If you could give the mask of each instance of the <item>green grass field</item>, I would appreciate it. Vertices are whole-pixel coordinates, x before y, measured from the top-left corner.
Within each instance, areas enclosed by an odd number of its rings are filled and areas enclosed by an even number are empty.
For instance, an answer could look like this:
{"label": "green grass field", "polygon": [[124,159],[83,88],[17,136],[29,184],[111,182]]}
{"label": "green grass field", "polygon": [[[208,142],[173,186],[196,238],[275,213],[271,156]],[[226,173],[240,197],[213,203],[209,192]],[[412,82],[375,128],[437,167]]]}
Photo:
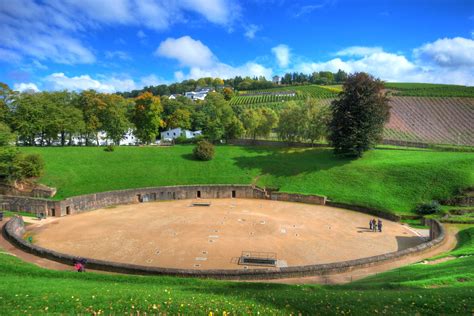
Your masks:
{"label": "green grass field", "polygon": [[140,315],[149,314],[252,315],[374,315],[378,314],[395,315],[471,315],[474,310],[474,272],[473,239],[474,227],[461,232],[461,244],[450,254],[458,257],[460,253],[471,256],[432,265],[416,264],[377,275],[347,285],[333,286],[307,285],[285,285],[265,283],[252,283],[161,277],[148,277],[106,274],[65,272],[46,270],[24,262],[0,251],[0,315],[32,314],[133,314]]}
{"label": "green grass field", "polygon": [[181,145],[167,148],[163,147],[119,147],[113,152],[106,152],[101,148],[92,147],[52,148],[21,148],[22,151],[39,153],[44,157],[46,164],[46,172],[39,182],[58,188],[57,199],[81,194],[129,188],[184,184],[247,184],[254,183],[292,193],[319,194],[328,196],[331,200],[373,207],[399,213],[410,213],[418,202],[445,198],[455,193],[458,188],[465,188],[474,185],[474,157],[473,153],[453,152],[442,152],[427,150],[405,150],[394,148],[379,149],[367,152],[362,159],[352,160],[335,157],[330,149],[319,148],[297,149],[284,149],[255,147],[217,146],[215,160],[205,162],[192,160],[192,146]]}

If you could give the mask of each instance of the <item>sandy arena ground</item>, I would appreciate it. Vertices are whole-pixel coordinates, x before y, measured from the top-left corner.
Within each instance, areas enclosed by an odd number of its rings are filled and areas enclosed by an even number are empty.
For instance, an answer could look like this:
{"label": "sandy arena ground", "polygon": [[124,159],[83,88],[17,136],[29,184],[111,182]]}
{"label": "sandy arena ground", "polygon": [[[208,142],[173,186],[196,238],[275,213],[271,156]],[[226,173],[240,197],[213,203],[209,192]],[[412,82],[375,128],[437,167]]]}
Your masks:
{"label": "sandy arena ground", "polygon": [[275,252],[280,266],[292,266],[335,262],[372,256],[403,249],[419,244],[424,241],[414,231],[398,223],[383,220],[383,233],[369,232],[368,225],[371,216],[356,212],[331,207],[296,203],[246,199],[214,199],[210,207],[191,206],[192,200],[182,200],[126,205],[69,216],[28,226],[36,244],[61,252],[84,257],[151,266],[197,269],[244,269],[236,262],[242,251]]}

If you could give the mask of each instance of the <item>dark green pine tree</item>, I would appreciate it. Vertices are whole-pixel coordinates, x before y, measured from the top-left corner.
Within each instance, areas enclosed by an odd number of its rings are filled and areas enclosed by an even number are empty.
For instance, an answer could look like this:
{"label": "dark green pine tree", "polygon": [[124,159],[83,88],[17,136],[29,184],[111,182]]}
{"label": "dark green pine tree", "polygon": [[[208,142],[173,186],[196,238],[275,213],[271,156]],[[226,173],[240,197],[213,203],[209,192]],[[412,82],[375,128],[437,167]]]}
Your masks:
{"label": "dark green pine tree", "polygon": [[384,86],[383,82],[366,73],[356,73],[349,75],[343,87],[343,91],[336,100],[333,101],[331,106],[332,114],[332,119],[329,126],[330,134],[330,140],[333,146],[336,154],[355,157],[361,157],[363,153],[378,143],[382,138],[384,125],[388,121],[390,113],[390,108],[388,104],[388,99],[383,92]]}

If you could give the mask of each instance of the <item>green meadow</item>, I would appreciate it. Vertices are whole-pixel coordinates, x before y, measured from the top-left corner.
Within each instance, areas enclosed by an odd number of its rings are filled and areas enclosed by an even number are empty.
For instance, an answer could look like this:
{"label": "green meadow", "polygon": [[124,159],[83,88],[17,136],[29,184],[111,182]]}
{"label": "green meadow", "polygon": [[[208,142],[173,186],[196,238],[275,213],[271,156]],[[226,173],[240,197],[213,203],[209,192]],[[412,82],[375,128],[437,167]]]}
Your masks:
{"label": "green meadow", "polygon": [[39,181],[44,184],[58,188],[57,199],[83,194],[130,188],[186,184],[256,184],[263,187],[276,188],[283,192],[324,195],[334,201],[343,202],[372,207],[401,214],[410,214],[417,203],[438,199],[444,199],[456,193],[458,189],[466,188],[474,185],[474,154],[467,152],[453,152],[391,148],[378,149],[367,152],[362,159],[354,160],[336,157],[329,148],[311,148],[303,149],[244,147],[225,145],[217,146],[215,159],[205,162],[193,160],[191,145],[180,145],[172,147],[117,147],[114,152],[105,152],[103,148],[91,147],[71,147],[21,148],[22,151],[40,153],[46,162],[45,174]]}

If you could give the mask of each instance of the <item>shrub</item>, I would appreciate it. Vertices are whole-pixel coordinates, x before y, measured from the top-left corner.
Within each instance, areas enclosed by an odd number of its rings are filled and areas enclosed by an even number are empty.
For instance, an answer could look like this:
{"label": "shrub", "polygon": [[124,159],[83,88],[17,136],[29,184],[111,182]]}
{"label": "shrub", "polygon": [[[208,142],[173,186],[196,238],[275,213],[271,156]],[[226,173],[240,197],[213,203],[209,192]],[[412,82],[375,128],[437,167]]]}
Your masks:
{"label": "shrub", "polygon": [[428,203],[423,203],[418,205],[415,210],[416,212],[417,213],[421,215],[427,215],[437,213],[441,211],[441,209],[440,204],[436,201],[431,201]]}
{"label": "shrub", "polygon": [[205,161],[212,160],[214,156],[214,145],[213,145],[207,141],[203,140],[202,140],[197,143],[197,144],[193,151],[193,154],[196,159]]}
{"label": "shrub", "polygon": [[199,135],[192,138],[186,138],[183,136],[181,136],[177,138],[174,140],[176,144],[195,144],[204,139],[205,138],[201,135]]}
{"label": "shrub", "polygon": [[107,145],[104,149],[104,151],[109,152],[113,152],[115,149],[114,145],[110,144],[111,145]]}
{"label": "shrub", "polygon": [[37,177],[41,176],[44,169],[44,162],[42,158],[39,154],[29,154],[22,157],[22,158],[19,162],[20,170],[21,168],[22,178],[28,178]]}

